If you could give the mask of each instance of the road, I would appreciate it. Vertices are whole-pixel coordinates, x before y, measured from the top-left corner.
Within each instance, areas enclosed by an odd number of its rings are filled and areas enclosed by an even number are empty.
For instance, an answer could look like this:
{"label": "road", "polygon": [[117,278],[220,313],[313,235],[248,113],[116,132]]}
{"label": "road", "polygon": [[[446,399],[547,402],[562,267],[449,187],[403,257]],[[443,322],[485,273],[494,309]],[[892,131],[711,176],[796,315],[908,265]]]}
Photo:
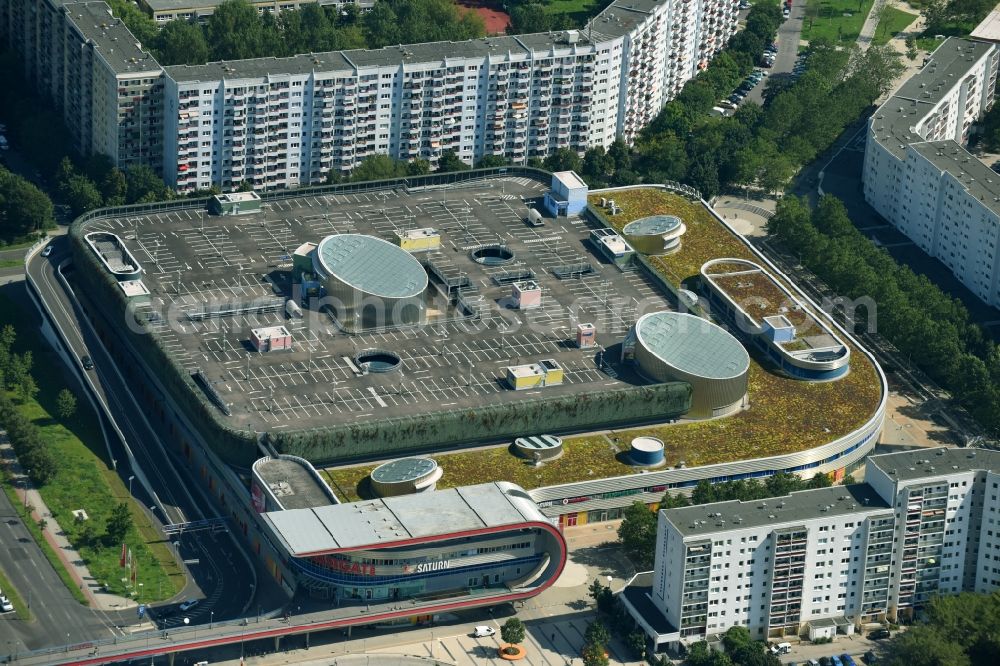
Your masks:
{"label": "road", "polygon": [[[138,401],[127,378],[122,375],[116,364],[83,315],[78,304],[66,291],[57,274],[57,267],[69,257],[68,239],[60,238],[52,242],[55,249],[51,257],[43,258],[35,254],[28,267],[32,280],[42,294],[50,314],[69,339],[73,358],[91,355],[96,367],[88,375],[97,398],[109,408],[136,461],[136,466],[130,469],[128,452],[116,436],[110,437],[111,455],[122,478],[137,477],[133,490],[137,500],[149,507],[157,520],[175,524],[218,517],[214,504],[203,494],[200,483],[193,479],[184,465],[177,464],[159,436],[161,428],[147,420],[148,406]],[[192,624],[237,617],[250,605],[254,592],[254,572],[229,535],[205,530],[172,538],[181,558],[192,563],[187,566],[191,581],[180,597],[204,598],[197,607],[185,615]],[[177,615],[162,621],[167,625],[179,623],[182,618]],[[157,611],[157,617],[164,617],[169,612]]]}
{"label": "road", "polygon": [[16,586],[30,608],[33,618],[29,623],[15,619],[12,614],[0,617],[0,651],[10,654],[40,647],[55,642],[61,643],[88,640],[96,636],[108,636],[122,633],[114,628],[125,620],[117,613],[105,613],[82,606],[71,595],[19,518],[6,495],[0,492],[0,563],[8,578]]}
{"label": "road", "polygon": [[776,41],[778,46],[778,50],[773,67],[765,71],[769,74],[762,83],[754,88],[746,98],[759,104],[763,105],[763,93],[768,81],[778,78],[790,76],[796,62],[805,12],[805,0],[795,0],[789,17],[779,27]]}

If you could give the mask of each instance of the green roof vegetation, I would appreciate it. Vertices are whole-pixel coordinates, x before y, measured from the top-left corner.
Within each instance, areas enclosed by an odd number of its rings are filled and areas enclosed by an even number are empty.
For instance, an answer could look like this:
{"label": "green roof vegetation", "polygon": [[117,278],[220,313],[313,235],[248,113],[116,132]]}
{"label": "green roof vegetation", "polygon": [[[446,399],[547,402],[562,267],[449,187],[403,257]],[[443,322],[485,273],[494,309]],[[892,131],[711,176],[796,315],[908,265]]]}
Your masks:
{"label": "green roof vegetation", "polygon": [[[672,466],[682,461],[691,466],[784,454],[824,445],[861,427],[873,414],[881,396],[880,379],[871,361],[861,353],[852,353],[850,374],[836,381],[814,383],[791,379],[768,371],[751,356],[749,375],[750,408],[725,418],[658,425],[564,438],[564,456],[536,468],[503,446],[433,456],[444,471],[438,489],[504,479],[531,488],[639,472],[619,460],[618,452],[626,452],[633,436],[654,436],[664,441],[666,461]],[[655,265],[672,268],[664,273],[672,283],[698,274],[701,265],[710,258],[731,257],[760,261],[741,241],[700,204],[658,189],[641,188],[615,192],[614,198],[624,211],[612,219],[617,230],[634,219],[655,214],[678,214],[689,228],[678,253],[656,259]],[[349,501],[358,499],[366,478],[375,465],[323,470],[337,496]]]}

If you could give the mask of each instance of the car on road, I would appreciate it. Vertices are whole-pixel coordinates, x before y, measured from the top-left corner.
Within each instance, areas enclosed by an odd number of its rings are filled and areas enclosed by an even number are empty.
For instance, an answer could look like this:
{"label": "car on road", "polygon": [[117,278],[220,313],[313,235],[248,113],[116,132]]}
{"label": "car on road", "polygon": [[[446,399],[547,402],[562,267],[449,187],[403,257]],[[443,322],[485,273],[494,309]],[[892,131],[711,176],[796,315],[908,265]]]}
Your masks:
{"label": "car on road", "polygon": [[6,596],[0,596],[0,612],[4,613],[13,611],[14,609],[12,604]]}
{"label": "car on road", "polygon": [[492,626],[478,626],[474,627],[473,636],[477,638],[490,637],[496,635],[496,630]]}
{"label": "car on road", "polygon": [[868,637],[871,640],[880,640],[889,638],[892,635],[888,629],[883,628],[869,632]]}
{"label": "car on road", "polygon": [[41,255],[43,257],[48,257],[52,254],[53,250],[53,246],[52,245],[48,245],[42,250]]}
{"label": "car on road", "polygon": [[189,599],[179,604],[179,611],[186,612],[198,605],[199,600],[195,599]]}
{"label": "car on road", "polygon": [[85,370],[90,370],[94,368],[94,364],[92,358],[88,355],[84,355],[86,356],[81,357],[81,362]]}

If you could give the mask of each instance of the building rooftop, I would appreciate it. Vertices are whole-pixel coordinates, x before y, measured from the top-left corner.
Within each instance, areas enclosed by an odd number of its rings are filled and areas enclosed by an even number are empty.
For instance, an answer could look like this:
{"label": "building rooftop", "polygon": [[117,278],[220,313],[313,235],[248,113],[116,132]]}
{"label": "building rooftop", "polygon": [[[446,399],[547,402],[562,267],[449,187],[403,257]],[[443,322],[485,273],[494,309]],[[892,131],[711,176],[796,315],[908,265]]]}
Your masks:
{"label": "building rooftop", "polygon": [[970,34],[970,38],[983,40],[987,41],[1000,42],[1000,5],[998,5],[976,26]]}
{"label": "building rooftop", "polygon": [[1000,451],[985,449],[942,448],[932,449],[919,449],[888,454],[869,456],[867,464],[879,469],[897,480],[907,480],[938,475],[980,470],[990,470],[1000,473]]}
{"label": "building rooftop", "polygon": [[891,512],[891,508],[869,484],[855,484],[794,492],[785,496],[744,502],[737,500],[687,507],[662,510],[665,516],[684,537],[710,536],[715,533],[741,529],[751,529],[765,526],[778,527],[801,524],[806,521],[856,513],[861,514],[884,510]]}
{"label": "building rooftop", "polygon": [[283,510],[299,510],[330,505],[334,498],[329,488],[325,486],[315,472],[294,459],[286,458],[264,458],[254,463],[254,470],[279,502]]}
{"label": "building rooftop", "polygon": [[981,201],[983,205],[1000,215],[1000,174],[995,172],[961,146],[956,141],[942,141],[915,143],[911,145],[912,149],[941,171],[947,172],[973,196]]}
{"label": "building rooftop", "polygon": [[410,253],[387,241],[373,236],[358,234],[339,234],[328,236],[322,240],[317,249],[318,256],[324,270],[352,287],[368,294],[385,298],[406,298],[418,295],[427,287],[428,277],[423,267]]}
{"label": "building rooftop", "polygon": [[290,554],[297,557],[322,553],[390,545],[414,540],[535,521],[546,520],[525,492],[515,485],[501,482],[434,491],[421,494],[263,514],[276,536],[283,541]]}
{"label": "building rooftop", "polygon": [[121,20],[114,18],[108,5],[102,0],[95,1],[66,3],[62,5],[64,11],[73,17],[73,23],[78,31],[110,65],[117,74],[149,72],[160,72],[160,66],[150,54],[142,49],[141,45]]}
{"label": "building rooftop", "polygon": [[990,43],[949,37],[933,52],[921,70],[907,80],[876,112],[870,122],[875,139],[898,159],[904,160],[909,146],[943,171],[949,172],[959,180],[971,194],[993,211],[1000,215],[1000,178],[957,142],[953,140],[927,142],[914,130],[953,87],[960,82],[971,66],[996,45]]}
{"label": "building rooftop", "polygon": [[315,72],[343,72],[345,76],[354,74],[356,69],[404,65],[423,65],[429,70],[461,64],[462,59],[525,60],[534,52],[535,58],[556,51],[565,52],[570,49],[592,51],[593,47],[582,35],[575,45],[567,44],[565,32],[548,34],[491,37],[469,40],[389,46],[378,49],[362,49],[304,54],[282,58],[262,58],[208,63],[204,65],[179,65],[163,67],[167,74],[174,80],[180,82],[211,81],[222,79],[260,78],[268,76],[303,75]]}
{"label": "building rooftop", "polygon": [[553,177],[561,182],[566,187],[569,189],[574,189],[587,188],[587,186],[577,174],[573,171],[562,171],[560,172],[554,172]]}
{"label": "building rooftop", "polygon": [[716,325],[693,315],[669,312],[657,312],[644,315],[636,322],[636,336],[654,354],[669,365],[692,375],[714,379],[724,379],[738,376],[746,372],[749,366],[749,355],[742,345],[728,332]]}

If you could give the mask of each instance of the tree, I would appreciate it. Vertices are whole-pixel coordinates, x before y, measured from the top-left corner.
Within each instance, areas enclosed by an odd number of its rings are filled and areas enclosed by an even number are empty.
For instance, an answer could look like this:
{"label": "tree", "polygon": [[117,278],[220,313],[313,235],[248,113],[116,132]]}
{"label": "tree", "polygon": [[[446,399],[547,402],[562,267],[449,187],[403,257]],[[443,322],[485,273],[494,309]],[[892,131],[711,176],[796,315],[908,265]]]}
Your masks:
{"label": "tree", "polygon": [[625,641],[626,645],[635,658],[641,660],[645,659],[647,651],[647,645],[646,636],[642,631],[636,630],[629,633],[626,637]]}
{"label": "tree", "polygon": [[599,620],[589,624],[585,632],[584,638],[586,643],[600,646],[606,648],[610,642],[611,636],[606,626]]}
{"label": "tree", "polygon": [[685,507],[691,505],[690,499],[686,496],[680,493],[672,495],[668,492],[665,492],[659,504],[659,509],[665,509]]}
{"label": "tree", "polygon": [[[525,627],[518,617],[510,617],[501,627],[501,637],[504,642],[514,646],[516,646],[524,641],[526,633]],[[516,654],[517,650],[515,649],[508,652],[508,654]]]}
{"label": "tree", "polygon": [[173,20],[166,23],[159,31],[152,45],[158,60],[162,65],[198,65],[208,62],[210,53],[203,29],[196,23],[180,20]]}
{"label": "tree", "polygon": [[32,183],[0,166],[0,238],[11,240],[21,238],[52,228],[54,224],[54,208],[50,199]]}
{"label": "tree", "polygon": [[401,164],[389,155],[375,155],[364,158],[351,173],[350,181],[357,182],[392,179],[404,175],[405,170]]}
{"label": "tree", "polygon": [[468,170],[470,166],[460,159],[453,150],[445,150],[442,154],[438,162],[437,172],[443,173]]}
{"label": "tree", "polygon": [[101,207],[103,199],[95,184],[88,177],[81,175],[73,175],[68,182],[60,184],[59,191],[61,198],[70,208],[74,215],[79,215],[85,212]]}
{"label": "tree", "polygon": [[609,660],[604,646],[587,643],[582,649],[581,654],[584,666],[608,666]]}
{"label": "tree", "polygon": [[56,400],[56,408],[58,416],[63,420],[67,420],[73,416],[77,407],[77,402],[75,397],[72,392],[64,388],[58,393]]}
{"label": "tree", "polygon": [[270,55],[275,56],[280,54],[267,52],[267,39],[262,19],[256,8],[245,0],[223,0],[208,19],[205,29],[207,43],[211,45],[211,60],[232,60],[245,59]]}
{"label": "tree", "polygon": [[648,570],[653,566],[656,541],[657,517],[646,505],[637,501],[625,510],[623,519],[618,530],[618,536],[626,554],[639,570],[644,571]]}
{"label": "tree", "polygon": [[573,170],[578,172],[582,170],[582,162],[580,157],[575,151],[565,148],[560,148],[556,152],[549,156],[544,161],[545,169],[552,172]]}
{"label": "tree", "polygon": [[133,526],[133,520],[127,503],[123,502],[116,505],[113,509],[111,514],[106,521],[105,530],[106,541],[110,544],[115,544],[123,541],[125,537]]}
{"label": "tree", "polygon": [[927,625],[918,625],[907,631],[898,633],[892,640],[886,663],[890,666],[971,666],[971,662],[962,645],[937,628]]}
{"label": "tree", "polygon": [[475,164],[475,168],[488,168],[503,167],[509,165],[510,161],[506,157],[499,155],[494,155],[490,154],[483,157]]}
{"label": "tree", "polygon": [[[135,203],[146,203],[166,200],[171,195],[161,179],[147,165],[133,165],[128,168],[125,174],[126,184],[126,202],[130,204]],[[226,0],[226,2],[234,2],[239,0]]]}

